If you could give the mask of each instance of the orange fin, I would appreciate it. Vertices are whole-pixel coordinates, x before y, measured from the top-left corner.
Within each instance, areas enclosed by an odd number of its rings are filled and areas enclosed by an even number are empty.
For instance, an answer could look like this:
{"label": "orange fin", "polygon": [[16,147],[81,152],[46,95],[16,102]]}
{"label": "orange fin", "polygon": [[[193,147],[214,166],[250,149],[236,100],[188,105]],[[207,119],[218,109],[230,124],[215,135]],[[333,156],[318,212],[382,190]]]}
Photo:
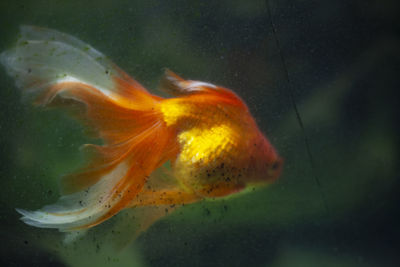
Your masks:
{"label": "orange fin", "polygon": [[73,111],[72,114],[86,124],[96,136],[103,139],[104,146],[86,145],[92,152],[92,156],[87,166],[78,173],[63,178],[62,183],[64,194],[57,203],[44,207],[37,211],[17,210],[23,215],[22,219],[28,224],[38,227],[55,228],[64,231],[88,228],[106,220],[129,205],[140,191],[151,173],[164,162],[174,157],[173,153],[176,153],[174,133],[164,123],[158,106],[161,98],[151,95],[137,82],[122,71],[97,50],[72,36],[52,30],[24,25],[21,29],[21,38],[16,47],[1,54],[0,61],[6,68],[8,73],[16,78],[16,85],[25,93],[32,93],[37,96],[36,104],[44,106],[61,106]]}
{"label": "orange fin", "polygon": [[[67,231],[88,228],[96,225],[109,218],[130,205],[135,198],[141,191],[148,178],[152,172],[169,158],[168,152],[171,151],[171,140],[173,136],[162,123],[156,121],[151,127],[133,137],[119,148],[115,148],[114,155],[110,155],[114,147],[98,147],[105,155],[96,159],[99,161],[93,161],[93,166],[98,163],[100,167],[91,169],[89,168],[86,174],[78,174],[69,182],[72,187],[71,181],[78,181],[78,177],[83,180],[78,187],[84,187],[88,184],[93,184],[85,190],[63,196],[56,204],[45,207],[38,211],[31,212],[27,211],[19,210],[20,213],[24,215],[23,220],[28,224],[39,227],[56,228],[62,231]],[[123,150],[122,154],[119,150],[119,149]]]}

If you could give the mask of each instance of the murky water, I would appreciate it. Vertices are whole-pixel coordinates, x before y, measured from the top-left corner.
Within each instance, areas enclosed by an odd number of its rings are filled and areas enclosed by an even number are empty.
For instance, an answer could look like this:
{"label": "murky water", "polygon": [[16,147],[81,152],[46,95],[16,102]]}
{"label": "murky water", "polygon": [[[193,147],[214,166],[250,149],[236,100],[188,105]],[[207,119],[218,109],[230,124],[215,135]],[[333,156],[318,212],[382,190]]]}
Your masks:
{"label": "murky water", "polygon": [[398,132],[399,113],[394,93],[399,87],[398,73],[400,61],[397,10],[400,4],[394,1],[269,1],[269,11],[265,1],[92,1],[1,1],[0,6],[0,50],[4,51],[14,45],[21,24],[42,26],[68,33],[90,44],[110,58],[152,92],[159,93],[157,86],[164,68],[169,68],[186,78],[210,82],[231,88],[245,100],[261,129],[266,133],[285,161],[283,172],[279,180],[270,186],[234,197],[186,205],[157,222],[135,240],[117,252],[111,247],[116,238],[108,238],[113,224],[123,221],[127,214],[121,214],[68,245],[63,244],[64,234],[52,229],[39,229],[24,225],[14,208],[35,209],[58,199],[58,178],[83,164],[79,146],[94,141],[85,135],[83,127],[60,110],[42,110],[21,99],[21,95],[2,67],[0,72],[1,186],[1,266],[14,266],[145,266],[398,266],[399,227]]}

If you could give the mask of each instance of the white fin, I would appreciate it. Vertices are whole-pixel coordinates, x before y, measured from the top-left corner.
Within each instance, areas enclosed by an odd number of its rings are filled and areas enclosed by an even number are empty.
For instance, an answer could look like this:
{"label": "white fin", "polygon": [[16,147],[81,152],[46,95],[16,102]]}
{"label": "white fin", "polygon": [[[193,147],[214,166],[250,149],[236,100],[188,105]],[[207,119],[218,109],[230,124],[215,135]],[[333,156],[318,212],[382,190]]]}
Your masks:
{"label": "white fin", "polygon": [[28,211],[20,209],[16,210],[24,216],[21,219],[27,224],[37,227],[46,228],[57,228],[61,231],[69,231],[95,222],[103,215],[119,200],[119,198],[115,198],[112,189],[118,183],[120,179],[126,175],[128,171],[128,166],[124,163],[120,163],[117,167],[103,177],[102,177],[100,181],[86,190],[72,194],[63,196],[54,204],[46,206],[39,210],[35,211]]}
{"label": "white fin", "polygon": [[0,61],[6,68],[9,75],[15,78],[17,87],[21,88],[28,92],[39,92],[50,85],[65,81],[74,80],[89,84],[100,90],[106,95],[111,91],[116,90],[114,85],[113,76],[118,77],[124,80],[130,81],[129,77],[121,70],[101,53],[89,45],[70,35],[53,30],[32,26],[21,26],[20,38],[18,40],[16,47],[0,54]]}
{"label": "white fin", "polygon": [[204,82],[199,81],[185,80],[170,70],[166,69],[160,83],[159,88],[173,95],[178,96],[185,95],[197,92],[205,91],[210,90],[218,90],[218,87],[210,83]]}

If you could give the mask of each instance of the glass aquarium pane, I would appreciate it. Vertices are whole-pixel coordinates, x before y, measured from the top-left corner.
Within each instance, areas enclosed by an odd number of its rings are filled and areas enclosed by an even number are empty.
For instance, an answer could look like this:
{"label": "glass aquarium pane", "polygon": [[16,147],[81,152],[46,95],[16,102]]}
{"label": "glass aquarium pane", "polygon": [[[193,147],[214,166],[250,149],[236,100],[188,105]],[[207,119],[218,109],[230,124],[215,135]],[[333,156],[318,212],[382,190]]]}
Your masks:
{"label": "glass aquarium pane", "polygon": [[[186,266],[398,266],[397,248],[399,244],[399,185],[398,174],[399,114],[395,92],[400,86],[398,74],[400,64],[397,1],[237,1],[161,1],[103,0],[95,1],[0,1],[0,48],[2,63],[0,69],[1,188],[1,266]],[[85,189],[76,197],[72,197],[76,205],[67,209],[70,214],[58,218],[48,214],[25,213],[26,222],[40,227],[25,225],[16,209],[33,211],[57,202],[61,195],[60,186],[63,177],[83,167],[88,160],[87,153],[79,151],[83,144],[110,145],[85,175],[77,175],[66,190]],[[33,106],[34,96],[25,92],[30,88],[37,92],[46,82],[71,84],[47,91],[59,95],[53,103],[43,96],[39,103],[60,104],[62,108]],[[99,204],[105,194],[102,190],[112,191],[114,198],[108,199],[109,211]],[[60,232],[93,224],[102,223],[87,230]],[[167,68],[191,82],[185,82],[171,73],[164,78]],[[140,83],[143,89],[119,71],[118,67]],[[74,92],[71,83],[85,82],[93,87],[80,85]],[[118,183],[127,171],[126,190]],[[129,160],[112,165],[123,154]],[[118,209],[119,200],[133,197]],[[175,103],[173,97],[195,102]],[[255,180],[261,180],[269,186],[253,185]],[[222,86],[230,89],[241,98],[224,90]],[[223,181],[216,185],[210,176]],[[48,32],[42,28],[53,29],[61,33]],[[85,102],[92,112],[86,115]],[[130,193],[135,187],[142,194]],[[209,156],[210,162],[204,160],[203,154]],[[143,88],[157,96],[149,96]]]}

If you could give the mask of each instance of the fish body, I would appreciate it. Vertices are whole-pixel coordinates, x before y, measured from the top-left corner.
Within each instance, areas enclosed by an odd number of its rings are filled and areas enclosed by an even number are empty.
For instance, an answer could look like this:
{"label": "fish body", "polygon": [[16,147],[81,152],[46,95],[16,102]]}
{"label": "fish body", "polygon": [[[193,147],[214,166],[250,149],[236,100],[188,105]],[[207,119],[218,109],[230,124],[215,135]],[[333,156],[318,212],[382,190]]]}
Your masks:
{"label": "fish body", "polygon": [[[1,54],[0,59],[9,74],[15,78],[17,86],[26,94],[35,94],[35,104],[40,106],[63,107],[71,111],[72,115],[86,125],[95,136],[103,140],[103,145],[85,145],[84,149],[91,153],[90,161],[83,169],[61,178],[62,195],[58,202],[36,211],[17,210],[23,215],[23,222],[38,227],[56,228],[62,231],[70,231],[89,228],[103,222],[124,209],[142,206],[175,205],[195,202],[203,199],[225,196],[238,192],[253,183],[270,183],[278,177],[281,171],[282,161],[269,141],[259,130],[245,103],[231,90],[208,83],[183,79],[167,69],[159,87],[174,97],[164,98],[152,94],[98,51],[72,36],[53,30],[31,26],[21,26],[21,37],[15,47]],[[167,161],[172,166],[169,174],[155,175]]]}
{"label": "fish body", "polygon": [[189,87],[193,84],[200,86],[199,90],[188,95],[165,100],[162,104],[162,112],[166,124],[177,129],[177,139],[180,149],[174,164],[175,176],[179,177],[184,187],[194,191],[199,195],[206,197],[215,197],[227,195],[242,190],[248,182],[255,182],[259,180],[270,181],[277,177],[275,172],[268,176],[266,172],[261,172],[263,166],[267,172],[276,161],[280,164],[276,152],[260,132],[247,107],[241,99],[228,89],[212,85],[199,83],[194,81],[184,81]]}

